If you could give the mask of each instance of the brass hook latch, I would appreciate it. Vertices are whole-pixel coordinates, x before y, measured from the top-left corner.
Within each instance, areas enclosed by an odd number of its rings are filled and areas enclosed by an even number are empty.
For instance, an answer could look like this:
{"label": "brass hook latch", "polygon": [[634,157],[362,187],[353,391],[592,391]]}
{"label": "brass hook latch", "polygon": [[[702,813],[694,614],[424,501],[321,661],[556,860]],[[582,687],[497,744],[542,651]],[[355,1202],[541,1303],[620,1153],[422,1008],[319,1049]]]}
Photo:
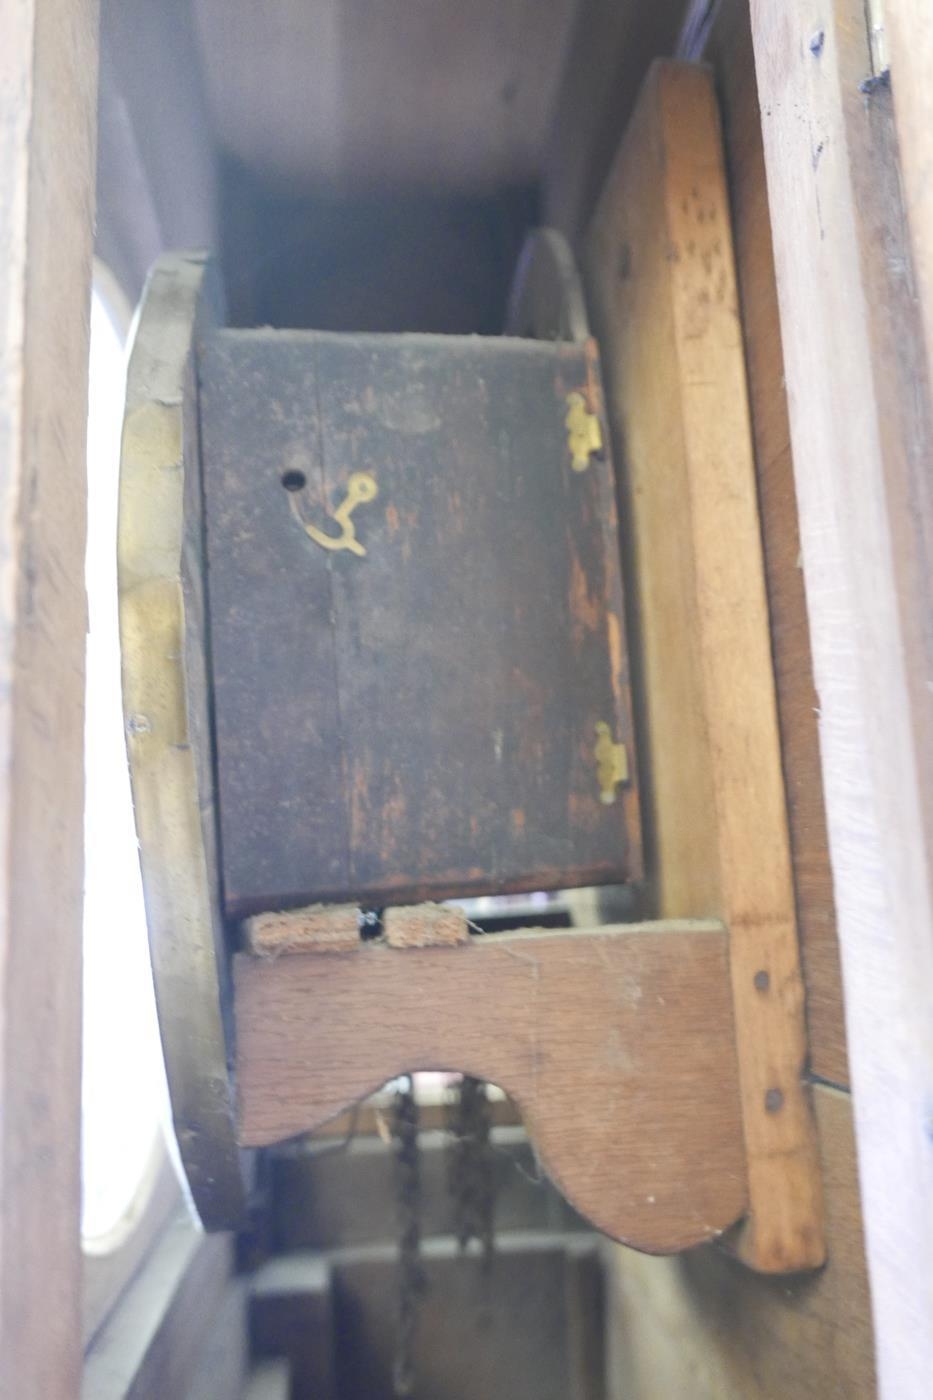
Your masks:
{"label": "brass hook latch", "polygon": [[617,743],[612,740],[610,726],[604,721],[598,721],[594,727],[597,736],[593,751],[597,766],[597,780],[599,785],[601,802],[608,806],[616,801],[616,786],[629,780],[629,770],[627,750],[624,743]]}
{"label": "brass hook latch", "polygon": [[351,517],[357,506],[373,501],[378,494],[378,486],[374,476],[367,472],[355,472],[349,477],[345,499],[334,511],[332,518],[340,528],[340,535],[331,535],[302,519],[296,496],[292,494],[290,504],[293,515],[311,539],[325,549],[333,551],[348,550],[358,556],[366,556],[366,550],[356,537],[355,525]]}
{"label": "brass hook latch", "polygon": [[583,472],[589,467],[592,457],[603,452],[603,440],[601,424],[598,415],[589,410],[584,395],[577,390],[566,395],[567,411],[565,418],[568,446],[574,471]]}

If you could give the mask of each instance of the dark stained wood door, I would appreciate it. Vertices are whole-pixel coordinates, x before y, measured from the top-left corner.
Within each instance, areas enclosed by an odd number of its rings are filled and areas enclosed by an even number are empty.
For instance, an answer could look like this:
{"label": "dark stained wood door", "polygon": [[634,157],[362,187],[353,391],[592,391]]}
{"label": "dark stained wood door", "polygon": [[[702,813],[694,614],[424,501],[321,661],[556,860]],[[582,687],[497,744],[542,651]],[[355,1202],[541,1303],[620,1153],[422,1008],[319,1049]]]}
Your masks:
{"label": "dark stained wood door", "polygon": [[631,781],[602,794],[596,752],[599,724],[633,756],[612,463],[598,454],[575,471],[566,426],[569,393],[599,406],[594,348],[500,339],[225,330],[217,333],[201,349],[200,386],[219,797],[226,901],[231,914],[327,898],[384,902],[617,881],[638,872],[638,803]]}

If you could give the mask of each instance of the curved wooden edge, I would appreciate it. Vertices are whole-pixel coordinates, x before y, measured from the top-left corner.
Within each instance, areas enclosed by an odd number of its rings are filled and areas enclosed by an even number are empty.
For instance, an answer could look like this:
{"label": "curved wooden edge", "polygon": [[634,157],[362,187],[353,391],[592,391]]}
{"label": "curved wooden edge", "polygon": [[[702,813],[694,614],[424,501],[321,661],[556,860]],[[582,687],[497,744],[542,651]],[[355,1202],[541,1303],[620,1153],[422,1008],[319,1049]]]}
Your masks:
{"label": "curved wooden edge", "polygon": [[570,245],[562,233],[551,228],[538,228],[529,233],[522,248],[509,296],[505,329],[505,335],[548,341],[565,341],[583,345],[591,336],[581,280]]}
{"label": "curved wooden edge", "polygon": [[124,713],[157,1003],[178,1146],[195,1206],[206,1229],[229,1228],[241,1220],[245,1206],[244,1180],[233,1124],[223,988],[230,980],[219,905],[205,652],[205,612],[200,564],[201,501],[193,346],[200,330],[215,319],[221,300],[216,272],[204,254],[161,257],[148,278],[129,365],[121,460],[118,554]]}
{"label": "curved wooden edge", "polygon": [[747,1197],[726,935],[719,924],[686,921],[564,933],[525,932],[478,937],[458,946],[400,950],[366,942],[353,951],[297,954],[271,959],[241,954],[234,961],[239,1138],[248,1147],[268,1145],[317,1127],[397,1074],[422,1069],[466,1071],[498,1085],[517,1102],[547,1172],[573,1205],[602,1232],[653,1254],[678,1251],[720,1234],[745,1212]]}

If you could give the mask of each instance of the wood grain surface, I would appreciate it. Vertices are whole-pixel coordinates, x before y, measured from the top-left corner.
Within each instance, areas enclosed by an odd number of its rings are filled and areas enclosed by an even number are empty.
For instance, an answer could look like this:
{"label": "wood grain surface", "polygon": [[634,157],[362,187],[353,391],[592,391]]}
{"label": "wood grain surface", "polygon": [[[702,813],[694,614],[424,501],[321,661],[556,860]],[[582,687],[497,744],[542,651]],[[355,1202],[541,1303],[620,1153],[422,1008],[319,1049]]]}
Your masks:
{"label": "wood grain surface", "polygon": [[80,1121],[84,655],[87,624],[84,587],[88,322],[93,227],[97,57],[97,4],[92,0],[24,0],[0,8],[0,552],[3,562],[0,602],[0,1217],[0,1388],[5,1396],[68,1400],[79,1392],[81,1354]]}
{"label": "wood grain surface", "polygon": [[494,1082],[516,1100],[548,1174],[576,1208],[613,1237],[657,1253],[680,1249],[716,1235],[742,1215],[746,1198],[725,935],[716,924],[630,926],[569,934],[524,933],[482,936],[458,947],[397,950],[368,942],[356,954],[301,955],[270,961],[239,955],[235,964],[239,1130],[243,1145],[265,1145],[312,1129],[399,1073],[421,1069],[457,1070]]}
{"label": "wood grain surface", "polygon": [[919,307],[924,323],[929,381],[933,384],[933,181],[930,177],[931,163],[930,133],[933,128],[933,88],[929,79],[933,68],[933,18],[925,0],[886,0],[882,13],[892,69],[892,83],[904,201],[909,222],[909,234]]}
{"label": "wood grain surface", "polygon": [[[317,900],[366,899],[378,903],[611,882],[640,871],[639,805],[633,780],[602,801],[596,747],[600,722],[633,754],[613,471],[608,455],[574,471],[566,439],[567,395],[577,391],[598,414],[601,394],[592,347],[497,339],[223,331],[209,338],[201,357],[200,375],[217,755],[226,905],[232,915]],[[324,549],[301,525],[337,533],[334,514],[360,472],[375,483],[376,497],[358,506],[351,520],[364,555]]]}
{"label": "wood grain surface", "polygon": [[749,13],[746,0],[732,0],[719,6],[705,58],[713,65],[722,112],[749,393],[766,580],[799,931],[805,981],[810,1069],[816,1076],[838,1085],[848,1085],[843,996],[819,753],[819,701],[814,682],[798,524],[780,326]]}
{"label": "wood grain surface", "polygon": [[814,672],[820,699],[821,756],[843,970],[866,1243],[871,1278],[880,1394],[902,1400],[926,1396],[933,1367],[933,1161],[929,1109],[933,1096],[933,884],[929,846],[931,789],[929,604],[930,442],[923,428],[926,386],[922,341],[886,93],[860,94],[858,84],[871,68],[864,9],[861,4],[820,0],[805,13],[755,3],[752,14]]}
{"label": "wood grain surface", "polygon": [[659,912],[665,917],[719,915],[728,925],[749,1182],[750,1216],[738,1248],[755,1268],[776,1272],[816,1266],[824,1260],[818,1163],[807,1091],[802,1082],[806,1044],[795,908],[743,351],[720,128],[710,74],[699,66],[659,61],[646,81],[590,229],[585,263],[594,324],[603,349],[608,406],[616,437],[642,662],[641,725],[647,798],[646,832]]}

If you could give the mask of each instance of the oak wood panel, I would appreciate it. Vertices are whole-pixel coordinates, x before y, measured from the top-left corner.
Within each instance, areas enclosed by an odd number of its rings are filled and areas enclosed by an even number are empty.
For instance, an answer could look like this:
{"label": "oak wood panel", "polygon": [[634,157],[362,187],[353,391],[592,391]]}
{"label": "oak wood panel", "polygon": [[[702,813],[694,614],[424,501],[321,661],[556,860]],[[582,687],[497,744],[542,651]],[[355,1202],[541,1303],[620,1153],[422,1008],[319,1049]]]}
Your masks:
{"label": "oak wood panel", "polygon": [[823,1257],[818,1162],[802,1070],[806,1054],[802,986],[743,354],[718,114],[708,70],[685,64],[658,61],[651,70],[603,193],[588,237],[585,266],[594,321],[603,349],[607,402],[616,433],[642,659],[642,742],[657,902],[663,916],[720,915],[728,924],[749,1179],[750,1215],[739,1248],[759,1268],[778,1271],[818,1265]]}
{"label": "oak wood panel", "polygon": [[846,1012],[881,1394],[903,1400],[926,1395],[933,1370],[933,1141],[929,1131],[933,1057],[933,892],[924,823],[930,796],[929,754],[922,737],[931,697],[921,700],[920,678],[931,674],[921,626],[930,611],[923,541],[929,530],[929,443],[916,436],[924,379],[918,368],[902,211],[883,108],[858,94],[858,74],[871,70],[863,6],[819,0],[806,13],[755,3],[752,14],[811,639],[821,713],[821,754],[846,998]]}
{"label": "oak wood panel", "polygon": [[870,1303],[862,1235],[851,1104],[848,1094],[818,1085],[814,1097],[826,1193],[829,1263],[818,1274],[776,1279],[752,1275],[719,1247],[708,1247],[671,1260],[649,1259],[624,1249],[611,1248],[607,1257],[608,1280],[609,1394],[612,1400],[823,1400],[874,1400],[875,1390]]}
{"label": "oak wood panel", "polygon": [[722,113],[747,371],[780,729],[800,938],[805,978],[810,1070],[821,1078],[840,1085],[848,1084],[842,985],[820,768],[817,697],[810,651],[773,256],[749,12],[746,0],[728,0],[718,7],[705,58],[713,65]]}
{"label": "oak wood panel", "polygon": [[458,947],[397,950],[368,942],[355,954],[298,954],[271,961],[240,955],[235,962],[239,1125],[242,1144],[262,1146],[311,1129],[398,1073],[420,1069],[455,1069],[497,1084],[516,1100],[549,1175],[577,1209],[607,1233],[655,1252],[677,1249],[719,1233],[741,1215],[746,1201],[725,940],[717,925],[640,926],[556,935],[537,933],[488,935]]}
{"label": "oak wood panel", "polygon": [[533,179],[538,171],[576,0],[474,0],[467,6],[452,0],[402,0],[389,6],[377,0],[268,0],[260,7],[247,0],[198,0],[194,8],[214,128],[222,146],[246,164],[293,185],[338,181],[344,188],[387,184],[482,189]]}
{"label": "oak wood panel", "polygon": [[0,9],[0,553],[4,562],[0,607],[0,1226],[0,1353],[4,1395],[62,1400],[77,1394],[81,1347],[79,1209],[83,749],[85,476],[89,288],[92,244],[97,57],[95,0],[23,0]]}

